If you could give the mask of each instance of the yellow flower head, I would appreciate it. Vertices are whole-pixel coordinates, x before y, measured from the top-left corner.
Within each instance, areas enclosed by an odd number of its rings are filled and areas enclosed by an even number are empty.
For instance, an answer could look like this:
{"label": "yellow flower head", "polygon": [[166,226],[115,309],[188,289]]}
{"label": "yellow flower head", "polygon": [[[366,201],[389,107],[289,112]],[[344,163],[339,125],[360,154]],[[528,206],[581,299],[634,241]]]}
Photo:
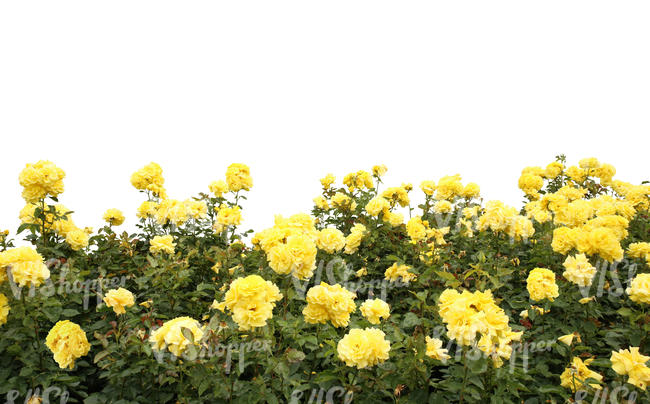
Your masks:
{"label": "yellow flower head", "polygon": [[334,228],[327,228],[320,231],[316,242],[319,249],[323,250],[329,253],[334,253],[342,250],[345,246],[345,237],[343,233],[339,230]]}
{"label": "yellow flower head", "polygon": [[377,196],[372,199],[366,204],[365,208],[369,215],[376,217],[381,213],[388,210],[390,207],[389,201],[380,196]]}
{"label": "yellow flower head", "polygon": [[25,168],[20,172],[19,179],[20,185],[24,187],[22,195],[25,200],[29,203],[35,203],[48,196],[56,197],[63,192],[64,188],[63,180],[65,176],[65,172],[50,161],[41,160],[33,164],[27,164]]}
{"label": "yellow flower head", "polygon": [[184,201],[187,213],[192,218],[197,220],[207,218],[207,205],[205,201],[189,199]]}
{"label": "yellow flower head", "polygon": [[631,243],[628,247],[628,253],[630,257],[644,259],[649,266],[650,264],[650,242],[639,242],[637,243]]}
{"label": "yellow flower head", "polygon": [[150,242],[150,252],[153,253],[164,252],[169,254],[173,254],[175,250],[175,244],[171,235],[166,235],[164,236],[155,236]]}
{"label": "yellow flower head", "polygon": [[536,301],[540,301],[544,299],[548,299],[552,301],[559,296],[558,286],[555,281],[555,274],[550,270],[543,268],[536,268],[531,270],[527,279],[527,289],[532,300]]}
{"label": "yellow flower head", "polygon": [[217,216],[217,222],[222,225],[227,226],[235,226],[241,224],[242,220],[241,210],[238,206],[230,207],[226,207],[224,206],[219,209]]}
{"label": "yellow flower head", "polygon": [[231,311],[233,319],[239,326],[239,330],[248,330],[253,328],[262,327],[266,325],[268,319],[273,317],[272,311],[276,302],[282,299],[282,295],[276,285],[269,281],[267,281],[258,275],[250,275],[244,278],[238,278],[231,283],[226,293],[224,302],[215,304],[213,307],[222,310],[227,309]]}
{"label": "yellow flower head", "polygon": [[109,209],[104,213],[103,218],[109,225],[114,226],[118,226],[122,224],[124,222],[125,218],[123,214],[120,210],[112,208],[113,209]]}
{"label": "yellow flower head", "polygon": [[144,201],[139,207],[137,211],[137,217],[144,219],[150,218],[154,216],[157,210],[159,205],[157,202],[149,201]]}
{"label": "yellow flower head", "polygon": [[642,355],[639,351],[639,347],[631,347],[628,349],[622,349],[617,352],[612,352],[611,358],[612,368],[617,374],[629,376],[628,383],[629,383],[645,391],[649,383],[650,385],[650,368],[645,364],[650,360],[650,356]]}
{"label": "yellow flower head", "polygon": [[447,213],[451,212],[453,207],[452,206],[451,202],[450,202],[446,200],[442,200],[437,202],[436,202],[433,208],[436,213]]}
{"label": "yellow flower head", "polygon": [[633,280],[631,281],[630,286],[626,289],[626,293],[629,295],[631,300],[635,302],[640,303],[650,304],[650,273],[643,273],[641,274],[637,274]]}
{"label": "yellow flower head", "polygon": [[406,265],[399,265],[395,262],[391,267],[387,268],[385,272],[385,279],[394,282],[398,281],[401,277],[402,282],[408,283],[416,278],[416,274],[409,272],[410,267]]}
{"label": "yellow flower head", "polygon": [[204,334],[204,330],[198,321],[188,317],[178,317],[164,323],[161,327],[152,332],[149,338],[149,342],[152,343],[153,349],[160,351],[166,349],[174,355],[180,357],[187,348],[192,342],[183,334],[183,329],[188,329],[192,335],[193,339],[193,344],[198,346]]}
{"label": "yellow flower head", "polygon": [[[574,392],[581,389],[585,383],[586,380],[590,378],[602,382],[603,376],[593,371],[587,367],[593,359],[589,359],[583,362],[579,357],[574,357],[570,366],[566,368],[560,377],[561,381],[561,386],[569,389]],[[600,384],[594,383],[589,383],[590,386],[595,389],[601,389]]]}
{"label": "yellow flower head", "polygon": [[596,273],[596,268],[591,265],[591,264],[584,254],[579,254],[567,257],[563,264],[565,268],[563,275],[569,281],[581,287],[591,286],[594,277]]}
{"label": "yellow flower head", "polygon": [[0,326],[6,323],[7,322],[7,318],[10,310],[10,306],[9,306],[7,297],[4,294],[0,293]]}
{"label": "yellow flower head", "polygon": [[404,222],[404,218],[403,214],[399,213],[395,213],[390,211],[386,211],[383,217],[384,221],[388,222],[391,226],[396,227],[402,225]]}
{"label": "yellow flower head", "polygon": [[387,319],[390,315],[390,308],[388,304],[384,301],[380,299],[368,299],[360,306],[360,310],[363,316],[372,324],[379,324],[382,318]]}
{"label": "yellow flower head", "polygon": [[357,222],[352,228],[350,234],[346,237],[345,254],[351,254],[355,253],[358,249],[365,236],[367,231],[365,226]]}
{"label": "yellow flower head", "polygon": [[427,239],[427,228],[422,220],[420,216],[417,216],[410,218],[406,225],[407,234],[410,238],[412,242],[418,242]]}
{"label": "yellow flower head", "polygon": [[316,207],[320,209],[327,210],[329,209],[329,205],[327,199],[326,199],[322,196],[318,196],[314,198],[313,201]]}
{"label": "yellow flower head", "polygon": [[84,229],[75,228],[67,232],[65,239],[72,249],[76,251],[84,248],[88,246],[89,240],[88,233],[83,230]]}
{"label": "yellow flower head", "polygon": [[436,189],[436,198],[440,200],[447,200],[451,201],[454,197],[459,196],[463,193],[464,188],[461,182],[461,176],[457,174],[455,175],[442,177],[438,182]]}
{"label": "yellow flower head", "polygon": [[460,195],[464,198],[469,199],[471,199],[479,196],[480,194],[480,186],[475,183],[471,182],[466,184],[463,190]]}
{"label": "yellow flower head", "polygon": [[163,186],[164,184],[164,179],[162,175],[162,168],[157,164],[152,162],[131,175],[131,183],[136,189],[151,192],[156,196],[163,198],[167,197]]}
{"label": "yellow flower head", "polygon": [[338,357],[348,366],[360,369],[370,367],[383,362],[389,358],[390,342],[386,340],[384,332],[378,329],[372,328],[360,329],[353,329],[340,340],[337,346]]}
{"label": "yellow flower head", "polygon": [[332,206],[342,210],[347,210],[352,209],[357,205],[350,197],[345,194],[341,192],[336,192],[334,196],[331,198]]}
{"label": "yellow flower head", "polygon": [[382,164],[383,165],[376,165],[372,167],[373,175],[380,177],[384,176],[387,171],[387,167],[386,166]]}
{"label": "yellow flower head", "polygon": [[329,286],[326,282],[321,282],[321,284],[313,287],[308,290],[306,298],[307,302],[307,306],[303,309],[303,314],[306,322],[313,324],[331,322],[334,327],[343,327],[347,326],[350,318],[350,314],[356,310],[356,306],[354,302],[356,294],[347,290],[338,284]]}
{"label": "yellow flower head", "polygon": [[217,180],[219,181],[213,181],[209,186],[209,190],[217,197],[222,197],[223,195],[224,194],[228,192],[228,185],[225,181],[221,180]]}
{"label": "yellow flower head", "polygon": [[534,196],[538,195],[538,191],[543,187],[544,183],[544,179],[540,175],[528,174],[522,174],[519,180],[518,184],[520,189],[524,191],[527,194],[525,195]]}
{"label": "yellow flower head", "polygon": [[436,185],[434,181],[429,180],[421,181],[420,188],[426,195],[431,196],[433,195],[436,189]]}
{"label": "yellow flower head", "polygon": [[332,174],[328,174],[320,180],[321,183],[324,189],[329,189],[336,179],[334,175]]}
{"label": "yellow flower head", "polygon": [[548,179],[554,179],[561,174],[564,169],[564,165],[561,163],[556,161],[547,165],[544,172],[543,176]]}
{"label": "yellow flower head", "polygon": [[441,361],[445,361],[451,357],[447,354],[448,350],[442,347],[443,341],[437,338],[432,338],[426,335],[426,351],[425,355],[429,357]]}
{"label": "yellow flower head", "polygon": [[597,158],[592,157],[590,158],[585,158],[580,160],[579,163],[580,168],[587,169],[596,169],[601,167],[601,164]]}
{"label": "yellow flower head", "polygon": [[9,267],[14,282],[21,286],[40,286],[44,281],[50,277],[50,271],[44,263],[43,257],[30,247],[17,247],[0,253],[0,282],[6,281],[6,268]]}
{"label": "yellow flower head", "polygon": [[190,213],[187,204],[182,201],[171,199],[163,199],[158,206],[155,215],[157,222],[162,225],[170,223],[179,226],[187,222]]}
{"label": "yellow flower head", "polygon": [[509,318],[501,308],[495,303],[490,290],[483,292],[470,292],[465,290],[460,293],[453,289],[447,289],[440,295],[438,304],[440,316],[447,327],[447,333],[450,339],[455,339],[460,345],[472,345],[480,336],[478,347],[487,354],[492,356],[496,363],[499,363],[501,357],[510,358],[510,342],[518,340],[521,334],[512,332],[509,326]]}
{"label": "yellow flower head", "polygon": [[244,164],[237,163],[233,163],[227,168],[226,175],[226,182],[229,190],[235,192],[242,190],[248,191],[253,185],[253,181],[250,175],[250,170],[248,166]]}
{"label": "yellow flower head", "polygon": [[54,355],[54,359],[62,369],[68,368],[73,369],[75,360],[87,354],[90,350],[90,346],[86,334],[79,325],[68,320],[65,320],[57,322],[49,332],[46,338],[46,345]]}
{"label": "yellow flower head", "polygon": [[347,186],[351,193],[354,189],[359,189],[366,188],[370,189],[374,188],[374,185],[371,174],[365,171],[361,170],[355,173],[350,173],[345,176],[343,180],[343,184]]}
{"label": "yellow flower head", "polygon": [[131,292],[121,287],[117,289],[113,289],[109,290],[103,300],[109,308],[110,306],[118,316],[125,313],[125,307],[130,307],[134,305],[135,301],[134,296]]}

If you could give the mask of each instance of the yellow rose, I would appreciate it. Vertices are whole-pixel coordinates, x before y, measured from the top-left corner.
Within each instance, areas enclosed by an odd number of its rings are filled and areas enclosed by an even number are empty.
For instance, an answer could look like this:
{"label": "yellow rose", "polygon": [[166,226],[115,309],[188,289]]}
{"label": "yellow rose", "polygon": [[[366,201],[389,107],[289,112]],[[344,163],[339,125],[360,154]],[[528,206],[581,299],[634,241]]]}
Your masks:
{"label": "yellow rose", "polygon": [[384,198],[380,196],[377,196],[369,201],[366,205],[365,208],[369,215],[376,217],[381,213],[388,210],[390,206],[389,202]]}
{"label": "yellow rose", "polygon": [[441,361],[445,361],[451,357],[447,354],[448,350],[442,347],[443,343],[440,339],[427,336],[425,340],[426,342],[426,351],[425,355],[429,357]]}
{"label": "yellow rose", "polygon": [[[561,386],[569,389],[573,392],[575,392],[583,387],[585,380],[590,378],[602,382],[603,376],[593,371],[587,367],[594,359],[589,359],[583,362],[579,357],[574,357],[570,366],[566,368],[560,377],[561,379]],[[595,389],[601,389],[600,384],[594,383],[589,383],[589,386]]]}
{"label": "yellow rose", "polygon": [[68,368],[73,369],[75,360],[87,354],[90,350],[90,346],[85,333],[79,325],[67,320],[57,322],[49,332],[46,338],[46,345],[54,355],[54,359],[62,369]]}
{"label": "yellow rose", "polygon": [[617,374],[630,376],[629,377],[627,382],[645,391],[648,384],[650,384],[650,368],[645,364],[650,360],[650,356],[642,355],[639,351],[639,347],[631,347],[628,349],[622,349],[617,352],[612,352],[611,358],[612,368]]}
{"label": "yellow rose", "polygon": [[282,299],[282,295],[276,285],[268,281],[257,275],[251,275],[244,278],[238,278],[231,283],[228,290],[225,295],[225,300],[221,303],[214,302],[212,307],[224,311],[226,308],[232,312],[233,319],[238,325],[240,330],[247,330],[265,326],[268,319],[272,318],[272,311],[276,302]]}
{"label": "yellow rose", "polygon": [[349,324],[350,314],[356,310],[356,306],[354,302],[356,294],[347,290],[340,285],[330,285],[322,281],[321,284],[313,287],[308,290],[306,298],[307,304],[302,313],[306,322],[311,324],[331,322],[334,327],[345,327]]}
{"label": "yellow rose", "polygon": [[386,340],[384,332],[378,329],[372,328],[360,329],[353,329],[340,340],[337,346],[337,351],[339,359],[346,363],[347,366],[354,367],[361,369],[373,366],[383,362],[389,358],[390,342]]}
{"label": "yellow rose", "polygon": [[6,280],[6,268],[9,267],[14,282],[21,286],[40,286],[44,281],[50,277],[50,271],[44,263],[43,258],[37,251],[29,247],[19,247],[0,252],[0,282]]}
{"label": "yellow rose", "polygon": [[131,183],[135,188],[139,190],[152,192],[156,196],[163,198],[166,197],[164,186],[164,179],[162,175],[162,168],[157,164],[152,162],[141,169],[132,174],[131,179]]}
{"label": "yellow rose", "polygon": [[341,250],[345,247],[345,237],[343,233],[339,230],[334,228],[327,228],[320,231],[316,242],[319,249],[323,250],[329,253],[333,253],[337,252]]}
{"label": "yellow rose", "polygon": [[10,309],[7,298],[4,294],[0,293],[0,326],[6,323]]}
{"label": "yellow rose", "polygon": [[19,179],[20,185],[24,187],[22,195],[25,200],[29,203],[35,203],[48,196],[56,197],[63,192],[64,188],[63,180],[65,176],[65,172],[49,161],[42,160],[32,164],[27,164],[25,168],[20,172]]}
{"label": "yellow rose", "polygon": [[126,289],[120,287],[117,289],[113,289],[109,290],[103,300],[109,308],[110,306],[118,316],[125,313],[125,307],[130,307],[134,305],[135,301],[134,297],[132,293]]}
{"label": "yellow rose", "polygon": [[650,304],[650,274],[646,273],[637,274],[633,280],[631,281],[630,286],[626,289],[626,293],[629,295],[631,300],[635,302],[640,303]]}
{"label": "yellow rose", "polygon": [[243,164],[237,163],[233,163],[227,168],[226,175],[226,182],[229,190],[236,192],[243,190],[249,191],[253,185],[253,181],[250,175],[249,167]]}
{"label": "yellow rose", "polygon": [[120,210],[116,209],[109,209],[103,214],[103,219],[112,226],[118,226],[122,224],[124,222],[125,218],[123,214]]}
{"label": "yellow rose", "polygon": [[380,299],[368,299],[360,306],[360,310],[363,316],[372,324],[379,324],[382,318],[387,319],[390,315],[390,308],[388,304],[384,301]]}
{"label": "yellow rose", "polygon": [[223,195],[224,194],[228,192],[228,186],[226,182],[222,180],[217,180],[219,181],[213,181],[209,186],[209,190],[217,197],[222,197]]}
{"label": "yellow rose", "polygon": [[175,249],[175,244],[171,235],[166,235],[164,236],[155,236],[150,242],[150,252],[153,253],[164,252],[169,254],[173,254]]}
{"label": "yellow rose", "polygon": [[532,300],[537,301],[548,299],[552,301],[559,296],[558,287],[555,281],[555,274],[550,270],[543,268],[535,268],[529,272],[527,280],[527,289]]}
{"label": "yellow rose", "polygon": [[161,351],[166,349],[174,355],[180,357],[187,348],[192,342],[185,337],[182,330],[187,328],[193,337],[193,344],[198,346],[204,334],[204,328],[200,326],[199,322],[189,317],[178,317],[171,320],[164,322],[162,326],[151,333],[149,340],[154,350]]}

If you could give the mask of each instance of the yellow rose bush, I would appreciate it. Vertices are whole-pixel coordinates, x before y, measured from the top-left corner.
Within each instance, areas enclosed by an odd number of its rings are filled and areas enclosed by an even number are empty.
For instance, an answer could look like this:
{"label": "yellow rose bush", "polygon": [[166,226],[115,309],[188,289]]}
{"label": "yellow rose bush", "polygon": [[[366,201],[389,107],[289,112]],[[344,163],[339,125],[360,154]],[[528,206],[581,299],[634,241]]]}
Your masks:
{"label": "yellow rose bush", "polygon": [[596,402],[615,397],[638,403],[650,401],[650,185],[629,183],[618,177],[614,166],[589,156],[571,165],[562,155],[539,166],[515,167],[512,188],[521,192],[522,202],[482,198],[480,186],[455,173],[420,173],[416,187],[405,178],[395,181],[382,163],[343,174],[323,173],[311,210],[269,217],[269,227],[248,229],[248,210],[265,201],[254,190],[254,170],[241,162],[227,163],[194,195],[177,195],[157,162],[133,168],[133,175],[124,179],[138,198],[136,206],[103,207],[97,231],[82,224],[65,201],[65,171],[50,160],[29,163],[17,175],[25,206],[18,212],[8,212],[6,217],[21,219],[17,231],[0,231],[0,381],[0,395],[17,390],[22,401],[38,402],[36,391],[52,385],[66,391],[71,402],[102,403],[289,403],[335,400],[364,403],[393,402],[449,403]]}

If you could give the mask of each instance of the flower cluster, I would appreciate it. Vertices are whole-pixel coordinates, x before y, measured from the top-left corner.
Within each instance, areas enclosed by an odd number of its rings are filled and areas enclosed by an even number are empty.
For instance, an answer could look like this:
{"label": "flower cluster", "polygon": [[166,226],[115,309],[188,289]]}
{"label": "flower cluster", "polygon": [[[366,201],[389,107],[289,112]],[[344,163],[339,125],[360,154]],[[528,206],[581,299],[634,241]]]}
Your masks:
{"label": "flower cluster", "polygon": [[68,320],[63,320],[56,323],[49,332],[46,338],[46,345],[54,355],[54,359],[62,369],[68,368],[73,369],[75,360],[89,353],[90,347],[86,334],[79,325]]}
{"label": "flower cluster", "polygon": [[367,232],[366,227],[360,223],[356,223],[352,228],[349,235],[345,238],[345,254],[353,254],[357,251],[361,244]]}
{"label": "flower cluster", "polygon": [[164,186],[164,179],[162,175],[163,172],[161,167],[157,163],[152,162],[131,175],[131,183],[136,189],[150,192],[155,196],[162,198],[166,198],[166,192]]}
{"label": "flower cluster", "polygon": [[565,270],[562,275],[571,282],[581,287],[591,286],[594,277],[597,271],[595,267],[592,266],[587,257],[583,254],[578,254],[574,256],[568,256],[563,263]]}
{"label": "flower cluster", "polygon": [[435,191],[435,199],[442,201],[453,201],[456,197],[464,198],[468,200],[480,196],[480,187],[475,183],[469,183],[464,186],[462,183],[462,177],[458,174],[445,176],[439,180],[437,186],[434,181],[427,180],[422,182],[420,186],[421,190],[428,196],[434,196]]}
{"label": "flower cluster", "polygon": [[439,313],[447,328],[447,335],[462,345],[475,345],[481,350],[492,357],[497,367],[502,365],[502,358],[509,359],[512,351],[511,341],[517,341],[521,338],[522,332],[514,332],[509,325],[509,318],[505,313],[495,302],[490,290],[483,292],[471,292],[464,290],[460,293],[454,289],[447,289],[440,294],[438,306]]}
{"label": "flower cluster", "polygon": [[227,186],[230,191],[237,192],[243,190],[249,191],[253,185],[253,181],[251,176],[249,167],[244,164],[238,163],[233,163],[227,168],[226,175],[226,182]]}
{"label": "flower cluster", "polygon": [[65,172],[51,162],[42,160],[32,164],[27,164],[25,168],[20,172],[19,179],[20,185],[24,187],[22,194],[23,198],[29,203],[35,203],[49,196],[56,197],[64,191],[64,187],[63,180],[65,176]]}
{"label": "flower cluster", "polygon": [[650,361],[650,356],[642,355],[639,351],[639,347],[631,347],[628,349],[622,349],[617,352],[612,352],[611,358],[612,368],[617,374],[629,376],[627,382],[643,390],[650,384],[650,369],[647,365],[647,362]]}
{"label": "flower cluster", "polygon": [[370,323],[375,325],[380,324],[381,319],[387,319],[390,315],[390,306],[384,301],[380,299],[369,299],[360,305],[360,310],[362,314]]}
{"label": "flower cluster", "polygon": [[479,217],[477,225],[480,231],[484,231],[489,229],[495,232],[502,232],[516,240],[527,239],[531,237],[535,232],[533,224],[529,219],[519,214],[515,208],[503,204],[503,202],[494,200],[496,201],[488,201],[485,206],[483,214]]}
{"label": "flower cluster", "polygon": [[337,349],[339,359],[346,363],[347,366],[354,367],[361,369],[373,366],[377,364],[385,361],[389,358],[390,342],[385,339],[385,333],[379,329],[371,328],[362,329],[354,328],[338,342]]}
{"label": "flower cluster", "polygon": [[338,284],[332,286],[322,281],[322,283],[309,289],[306,296],[307,305],[302,312],[306,322],[314,324],[331,322],[334,327],[346,327],[350,319],[350,314],[356,310],[356,306],[354,302],[356,294],[347,290]]}
{"label": "flower cluster", "polygon": [[555,280],[555,274],[551,271],[545,268],[535,268],[530,271],[527,280],[527,289],[530,295],[530,298],[535,301],[540,301],[546,299],[552,301],[559,296],[559,289]]}
{"label": "flower cluster", "polygon": [[626,293],[629,295],[631,300],[638,303],[650,304],[650,273],[637,274],[634,279],[631,281],[630,286],[626,289]]}
{"label": "flower cluster", "polygon": [[115,289],[109,290],[103,300],[108,307],[111,307],[118,316],[126,313],[125,307],[129,307],[135,305],[135,300],[134,296],[131,292],[126,289],[122,288]]}
{"label": "flower cluster", "polygon": [[37,251],[29,247],[19,247],[5,251],[0,252],[0,282],[6,279],[6,268],[8,267],[15,283],[21,286],[40,286],[44,281],[50,277],[50,271],[44,263],[43,258]]}
{"label": "flower cluster", "polygon": [[163,252],[170,254],[173,254],[175,250],[175,244],[173,241],[173,236],[169,235],[163,236],[155,236],[150,242],[150,252],[154,253]]}
{"label": "flower cluster", "polygon": [[80,250],[88,246],[89,240],[89,235],[92,231],[88,228],[83,229],[77,226],[72,219],[70,209],[61,204],[57,204],[51,207],[46,207],[45,212],[43,209],[43,204],[28,203],[20,212],[19,217],[22,223],[36,226],[43,231],[52,231],[57,235],[63,238],[70,247],[76,251]]}
{"label": "flower cluster", "polygon": [[[155,350],[160,351],[166,349],[174,355],[180,357],[190,344],[198,345],[204,334],[204,329],[199,322],[191,318],[192,317],[178,317],[168,321],[164,322],[162,326],[151,333],[149,340]],[[192,337],[193,342],[184,335],[183,329],[188,329]]]}
{"label": "flower cluster", "polygon": [[0,326],[6,323],[7,322],[7,318],[10,311],[10,307],[8,303],[8,299],[4,294],[0,293]]}
{"label": "flower cluster", "polygon": [[[14,240],[8,231],[0,231],[0,357],[6,365],[3,391],[37,385],[73,388],[76,400],[150,402],[295,401],[306,386],[343,386],[369,402],[559,402],[571,397],[571,390],[585,402],[614,397],[618,388],[632,389],[639,402],[649,402],[648,307],[650,303],[650,184],[635,185],[614,179],[615,168],[590,157],[567,169],[564,155],[545,167],[525,167],[517,183],[527,199],[520,210],[497,200],[482,201],[478,184],[463,182],[459,174],[423,181],[415,194],[411,183],[384,187],[386,167],[382,165],[344,175],[341,185],[331,173],[321,179],[322,190],[310,212],[276,217],[273,226],[256,233],[242,226],[244,205],[253,183],[248,166],[232,163],[225,174],[196,195],[178,199],[168,198],[161,167],[153,162],[132,174],[131,183],[146,197],[137,210],[138,222],[118,234],[114,228],[128,220],[120,210],[108,208],[103,217],[106,223],[97,232],[75,225],[70,209],[57,201],[63,190],[64,173],[50,162],[31,164],[19,175],[27,203],[20,213],[22,240]],[[238,355],[239,371],[231,372],[231,362]],[[260,342],[273,344],[263,350],[255,347]],[[44,344],[54,355],[43,355]],[[87,307],[95,297],[98,307]],[[139,383],[129,382],[137,373]]]}
{"label": "flower cluster", "polygon": [[125,218],[123,214],[120,210],[116,209],[112,208],[114,209],[108,209],[104,214],[103,218],[109,225],[114,226],[118,226],[124,223],[125,219]]}
{"label": "flower cluster", "polygon": [[277,215],[275,219],[275,226],[258,233],[254,236],[253,243],[259,246],[266,253],[271,269],[280,274],[291,274],[299,279],[307,279],[312,277],[316,264],[317,247],[316,242],[319,238],[319,233],[314,226],[314,219],[306,214],[296,214],[288,218]]}
{"label": "flower cluster", "polygon": [[574,357],[570,365],[566,368],[560,376],[561,386],[569,389],[573,392],[575,392],[586,386],[596,389],[603,389],[597,382],[586,383],[586,379],[593,379],[598,382],[603,381],[603,376],[587,367],[595,359],[591,358],[584,361],[578,357]]}
{"label": "flower cluster", "polygon": [[640,242],[636,243],[631,243],[628,247],[628,253],[630,257],[639,258],[645,260],[648,265],[650,265],[650,242]]}
{"label": "flower cluster", "polygon": [[223,302],[219,303],[215,301],[212,307],[221,310],[227,309],[231,311],[233,319],[238,325],[240,330],[248,330],[253,328],[262,327],[266,325],[268,319],[274,317],[272,312],[276,302],[282,299],[282,295],[276,285],[269,281],[267,281],[258,275],[250,275],[244,278],[238,278],[231,283]]}
{"label": "flower cluster", "polygon": [[390,281],[395,282],[401,279],[402,282],[407,283],[411,282],[412,280],[416,279],[416,274],[409,272],[410,267],[406,265],[394,263],[393,265],[386,269],[385,274],[384,272],[385,279]]}

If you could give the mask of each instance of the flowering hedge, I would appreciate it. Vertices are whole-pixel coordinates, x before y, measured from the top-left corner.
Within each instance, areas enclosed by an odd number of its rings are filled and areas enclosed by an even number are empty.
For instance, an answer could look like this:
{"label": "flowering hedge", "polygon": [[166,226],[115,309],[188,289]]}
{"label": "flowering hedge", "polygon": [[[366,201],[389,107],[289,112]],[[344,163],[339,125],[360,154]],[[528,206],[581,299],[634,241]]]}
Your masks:
{"label": "flowering hedge", "polygon": [[[8,402],[78,402],[93,403],[308,402],[529,403],[606,400],[650,402],[649,333],[650,329],[650,184],[634,185],[614,178],[615,168],[590,157],[568,168],[563,155],[545,167],[525,167],[518,182],[526,200],[521,211],[498,201],[482,201],[478,184],[464,184],[458,174],[422,183],[416,192],[410,184],[388,187],[383,184],[384,165],[346,175],[340,186],[332,174],[321,179],[322,194],[315,198],[312,212],[276,218],[274,226],[257,232],[241,229],[243,202],[254,183],[246,164],[230,164],[224,177],[190,200],[175,200],[166,196],[162,168],[153,162],[132,174],[131,183],[144,196],[130,233],[118,229],[127,220],[119,209],[106,210],[105,226],[96,231],[76,225],[72,211],[58,202],[64,188],[65,172],[47,160],[27,165],[19,176],[26,205],[20,212],[20,248],[6,230],[0,238],[0,394]],[[417,191],[421,205],[410,202]]]}

